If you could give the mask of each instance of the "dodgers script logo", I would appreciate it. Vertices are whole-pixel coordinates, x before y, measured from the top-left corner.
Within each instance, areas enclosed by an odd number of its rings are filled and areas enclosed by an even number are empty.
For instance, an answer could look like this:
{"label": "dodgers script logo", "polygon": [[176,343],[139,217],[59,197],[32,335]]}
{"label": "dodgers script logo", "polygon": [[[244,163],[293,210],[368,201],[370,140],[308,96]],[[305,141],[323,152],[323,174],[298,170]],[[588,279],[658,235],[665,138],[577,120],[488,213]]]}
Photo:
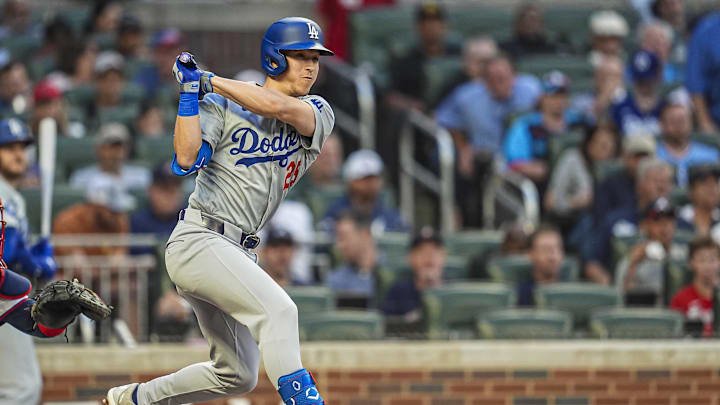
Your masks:
{"label": "dodgers script logo", "polygon": [[240,154],[251,154],[259,152],[266,154],[270,152],[276,153],[286,151],[286,153],[282,154],[239,158],[234,165],[245,165],[247,168],[257,163],[279,161],[280,167],[286,167],[290,157],[300,149],[300,138],[294,129],[284,134],[285,128],[281,128],[279,134],[271,138],[266,137],[261,139],[257,132],[253,129],[248,127],[238,128],[231,136],[232,141],[237,143],[237,146],[230,149],[229,153],[234,156]]}

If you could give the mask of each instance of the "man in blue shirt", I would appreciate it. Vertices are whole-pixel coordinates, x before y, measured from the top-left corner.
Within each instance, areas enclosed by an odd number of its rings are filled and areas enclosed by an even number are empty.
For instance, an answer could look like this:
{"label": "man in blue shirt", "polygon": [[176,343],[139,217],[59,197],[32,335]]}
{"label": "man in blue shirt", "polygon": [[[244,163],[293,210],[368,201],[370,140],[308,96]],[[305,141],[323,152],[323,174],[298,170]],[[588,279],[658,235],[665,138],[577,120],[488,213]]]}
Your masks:
{"label": "man in blue shirt", "polygon": [[653,53],[644,50],[640,50],[633,54],[630,60],[630,72],[633,83],[631,89],[619,89],[616,93],[610,108],[610,113],[613,121],[623,136],[645,134],[660,135],[660,125],[659,120],[662,107],[662,99],[660,93],[662,81],[661,66],[659,58]]}
{"label": "man in blue shirt", "polygon": [[580,115],[568,108],[570,85],[570,80],[562,72],[554,70],[543,77],[543,95],[539,103],[539,110],[516,119],[510,128],[504,144],[505,157],[510,168],[531,179],[542,193],[549,175],[548,152],[548,141],[551,136],[562,133],[572,125],[580,123]]}
{"label": "man in blue shirt", "polygon": [[699,164],[717,162],[720,157],[718,150],[714,147],[690,140],[692,129],[692,119],[691,112],[688,106],[680,104],[668,104],[663,108],[661,117],[662,139],[657,148],[657,157],[675,167],[676,175],[676,182],[678,186],[685,188],[688,183],[688,167]]}
{"label": "man in blue shirt", "polygon": [[700,131],[707,133],[716,133],[720,124],[720,48],[717,43],[720,36],[720,12],[714,12],[703,18],[697,25],[693,33],[689,44],[686,71],[686,86],[692,96]]}

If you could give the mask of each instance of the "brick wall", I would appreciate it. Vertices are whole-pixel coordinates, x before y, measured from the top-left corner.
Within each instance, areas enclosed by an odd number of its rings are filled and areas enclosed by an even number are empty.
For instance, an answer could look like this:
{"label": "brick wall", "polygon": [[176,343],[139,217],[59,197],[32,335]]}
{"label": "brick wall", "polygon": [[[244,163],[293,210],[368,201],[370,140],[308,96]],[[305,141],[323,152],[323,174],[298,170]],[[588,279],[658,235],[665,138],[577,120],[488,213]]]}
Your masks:
{"label": "brick wall", "polygon": [[[328,405],[720,405],[720,370],[711,368],[646,369],[614,368],[586,369],[581,368],[535,369],[420,369],[416,368],[372,369],[343,369],[313,370]],[[52,374],[45,373],[44,400],[96,400],[102,397],[108,387],[135,381],[147,381],[160,373],[142,374],[87,374],[83,373]],[[259,385],[248,398],[253,405],[278,405],[279,399],[268,379],[262,376]],[[216,401],[211,404],[226,404],[226,401]]]}

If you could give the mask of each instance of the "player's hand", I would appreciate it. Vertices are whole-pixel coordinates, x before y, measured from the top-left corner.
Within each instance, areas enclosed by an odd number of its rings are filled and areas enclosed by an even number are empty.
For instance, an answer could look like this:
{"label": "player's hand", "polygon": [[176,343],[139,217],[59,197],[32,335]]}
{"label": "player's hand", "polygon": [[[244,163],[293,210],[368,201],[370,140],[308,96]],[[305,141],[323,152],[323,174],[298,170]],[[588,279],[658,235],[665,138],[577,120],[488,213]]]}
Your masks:
{"label": "player's hand", "polygon": [[47,238],[41,238],[35,245],[31,247],[30,252],[37,266],[34,276],[42,280],[49,280],[53,278],[57,271],[57,265],[53,257],[53,247]]}
{"label": "player's hand", "polygon": [[200,88],[200,77],[202,72],[197,68],[197,64],[193,55],[187,52],[183,52],[177,57],[172,70],[173,75],[181,87],[181,93],[198,93]]}

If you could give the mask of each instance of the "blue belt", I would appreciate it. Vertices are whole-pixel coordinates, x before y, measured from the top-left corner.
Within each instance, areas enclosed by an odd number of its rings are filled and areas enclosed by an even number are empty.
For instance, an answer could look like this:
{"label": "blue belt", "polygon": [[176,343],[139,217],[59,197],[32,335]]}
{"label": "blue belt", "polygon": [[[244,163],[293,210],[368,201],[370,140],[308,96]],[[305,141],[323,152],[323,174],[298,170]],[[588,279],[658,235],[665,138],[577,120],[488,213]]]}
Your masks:
{"label": "blue belt", "polygon": [[[194,209],[194,212],[199,212],[200,216],[200,221],[190,221],[202,226],[221,235],[228,237],[238,243],[246,249],[251,250],[256,248],[260,244],[260,239],[257,235],[246,233],[233,225],[217,219]],[[185,220],[187,209],[182,209],[179,214],[179,220]],[[227,232],[231,229],[226,228],[232,228],[236,232]]]}

